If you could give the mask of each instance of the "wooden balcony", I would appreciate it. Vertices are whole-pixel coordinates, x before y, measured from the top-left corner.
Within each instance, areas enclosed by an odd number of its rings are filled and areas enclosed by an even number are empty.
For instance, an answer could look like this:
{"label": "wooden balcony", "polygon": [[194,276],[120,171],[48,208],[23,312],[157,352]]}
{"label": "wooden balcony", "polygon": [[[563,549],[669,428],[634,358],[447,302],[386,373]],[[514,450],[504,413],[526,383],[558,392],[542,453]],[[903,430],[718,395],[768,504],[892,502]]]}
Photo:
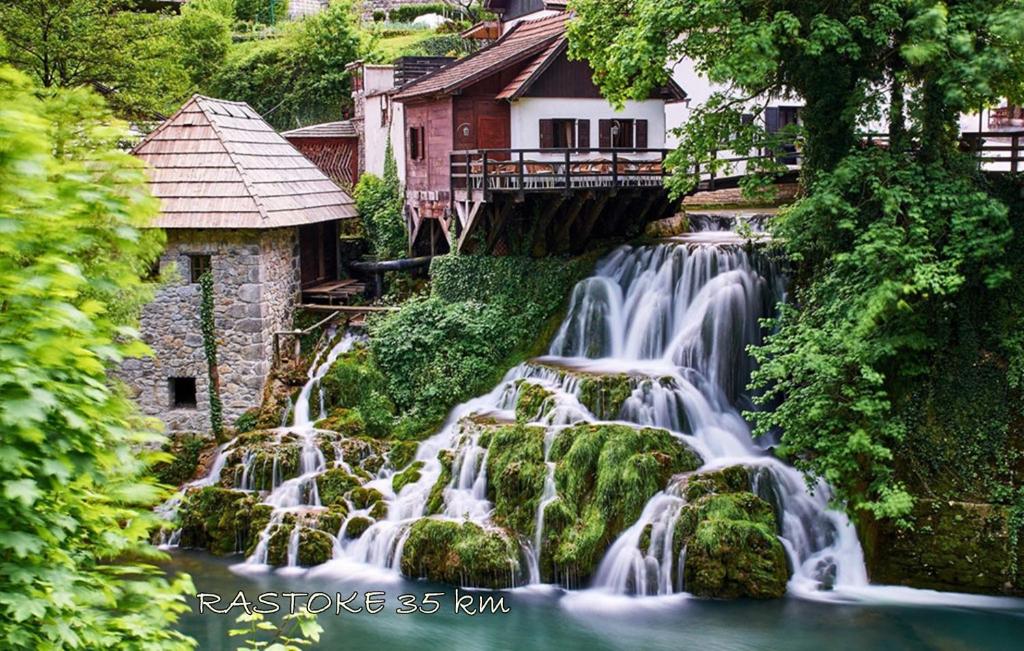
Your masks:
{"label": "wooden balcony", "polygon": [[564,193],[603,189],[614,191],[621,188],[662,188],[666,177],[664,162],[668,149],[559,149],[498,149],[453,151],[450,155],[451,194],[454,200],[488,201],[493,193],[510,193],[517,194],[555,192]]}

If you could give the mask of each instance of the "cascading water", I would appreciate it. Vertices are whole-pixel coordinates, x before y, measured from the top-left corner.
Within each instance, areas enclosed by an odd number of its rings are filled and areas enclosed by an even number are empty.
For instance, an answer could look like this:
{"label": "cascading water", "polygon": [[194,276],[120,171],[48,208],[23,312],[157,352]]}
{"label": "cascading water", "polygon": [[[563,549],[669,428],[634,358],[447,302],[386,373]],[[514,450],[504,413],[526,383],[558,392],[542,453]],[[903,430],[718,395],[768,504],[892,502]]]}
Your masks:
{"label": "cascading water", "polygon": [[[573,291],[569,311],[546,357],[513,368],[491,392],[456,407],[438,433],[419,444],[415,457],[420,476],[394,492],[391,477],[401,468],[382,467],[362,488],[379,491],[387,505],[386,515],[346,499],[346,514],[333,541],[333,559],[323,571],[371,566],[398,571],[412,523],[426,515],[433,490],[444,470],[438,453],[450,454],[450,478],[432,517],[495,527],[487,491],[488,448],[469,416],[513,423],[519,398],[529,385],[540,385],[549,397],[526,419],[544,428],[544,480],[530,540],[522,540],[521,569],[512,568],[510,582],[539,582],[545,507],[558,498],[556,467],[549,454],[561,431],[577,422],[600,422],[603,418],[666,429],[696,451],[706,463],[698,472],[739,464],[751,469],[752,490],[774,506],[780,521],[779,535],[792,567],[791,590],[808,592],[826,587],[856,587],[867,583],[860,545],[845,515],[828,509],[829,489],[820,483],[811,493],[802,474],[780,462],[754,440],[740,412],[753,406],[745,390],[754,365],[745,349],[761,341],[760,319],[771,315],[784,294],[782,279],[767,260],[748,252],[736,234],[704,232],[655,245],[620,248],[604,258],[592,276],[579,283]],[[675,525],[686,504],[680,487],[687,478],[678,476],[648,501],[637,521],[623,531],[608,549],[591,582],[595,589],[618,594],[663,595],[683,591],[682,572],[686,551],[673,544]],[[297,564],[306,515],[321,510],[316,477],[328,469],[309,413],[315,405],[323,413],[323,396],[313,394],[337,357],[352,346],[354,339],[348,336],[328,352],[318,354],[292,410],[292,424],[276,434],[300,442],[298,475],[281,480],[277,455],[273,456],[272,486],[251,486],[251,458],[246,457],[242,490],[271,490],[262,501],[275,509],[247,564],[265,565],[271,532],[293,513],[294,520],[287,547],[287,563]],[[632,394],[621,405],[590,405],[599,416],[582,404],[580,375],[628,375]],[[336,440],[334,466],[352,470]],[[348,535],[356,518],[370,522],[360,535]],[[563,576],[563,585],[575,585],[575,577]]]}

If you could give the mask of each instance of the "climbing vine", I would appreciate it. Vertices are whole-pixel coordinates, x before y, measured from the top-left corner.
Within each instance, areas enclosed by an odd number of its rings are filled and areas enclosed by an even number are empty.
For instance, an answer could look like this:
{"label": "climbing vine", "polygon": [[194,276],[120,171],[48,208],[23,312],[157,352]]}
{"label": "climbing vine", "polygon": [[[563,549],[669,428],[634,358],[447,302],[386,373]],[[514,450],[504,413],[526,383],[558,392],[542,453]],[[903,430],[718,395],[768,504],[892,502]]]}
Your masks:
{"label": "climbing vine", "polygon": [[200,308],[200,319],[204,350],[208,366],[210,415],[211,428],[218,441],[223,438],[223,422],[222,403],[220,395],[220,382],[217,358],[217,346],[215,325],[213,279],[211,271],[206,271],[200,278],[201,299]]}

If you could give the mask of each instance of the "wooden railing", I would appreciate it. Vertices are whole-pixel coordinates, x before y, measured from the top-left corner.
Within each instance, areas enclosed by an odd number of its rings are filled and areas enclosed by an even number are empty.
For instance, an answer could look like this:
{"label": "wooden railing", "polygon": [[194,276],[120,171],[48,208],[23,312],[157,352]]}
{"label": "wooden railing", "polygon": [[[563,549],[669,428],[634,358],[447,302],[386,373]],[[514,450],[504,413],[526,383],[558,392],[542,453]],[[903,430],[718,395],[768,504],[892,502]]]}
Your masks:
{"label": "wooden railing", "polygon": [[[459,192],[536,192],[607,188],[662,187],[666,174],[664,162],[669,149],[588,148],[582,149],[551,148],[547,149],[494,149],[453,151],[450,155],[450,173],[452,196]],[[973,153],[985,171],[1015,173],[1024,172],[1024,130],[1014,131],[964,132],[961,136],[962,149]],[[747,155],[738,155],[727,152],[715,152],[715,161],[728,163],[732,170],[729,176],[718,176],[714,166],[697,167],[692,171],[700,180],[700,190],[711,189],[742,177],[751,161],[769,159],[791,170],[799,170],[804,156],[797,146],[781,150],[760,148]],[[888,134],[863,132],[860,136],[863,146],[888,147]]]}
{"label": "wooden railing", "polygon": [[961,141],[964,149],[973,153],[979,162],[982,169],[991,172],[1006,172],[1013,173],[1024,172],[1024,130],[1006,131],[966,132],[961,134]]}
{"label": "wooden railing", "polygon": [[593,148],[581,149],[546,148],[542,149],[495,149],[454,151],[450,155],[450,174],[453,197],[456,191],[515,192],[536,192],[599,188],[662,187],[665,174],[664,160],[669,150],[636,148],[624,149]]}

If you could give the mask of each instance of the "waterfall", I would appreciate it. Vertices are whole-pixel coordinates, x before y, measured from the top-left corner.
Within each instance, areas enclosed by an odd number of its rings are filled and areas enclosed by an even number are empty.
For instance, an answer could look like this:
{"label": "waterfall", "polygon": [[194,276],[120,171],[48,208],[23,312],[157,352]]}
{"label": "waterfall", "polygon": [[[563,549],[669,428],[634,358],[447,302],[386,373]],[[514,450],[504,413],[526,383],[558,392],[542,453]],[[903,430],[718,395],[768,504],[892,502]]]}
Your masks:
{"label": "waterfall", "polygon": [[[394,495],[386,472],[366,484],[384,494],[389,506],[387,518],[372,524],[361,537],[348,541],[340,531],[335,559],[399,570],[403,545],[412,523],[425,514],[430,492],[443,471],[437,453],[452,450],[451,479],[444,491],[444,509],[436,517],[489,524],[492,507],[486,496],[487,449],[480,445],[480,434],[460,427],[462,418],[476,413],[511,423],[519,394],[528,384],[539,384],[552,395],[529,421],[546,428],[544,444],[545,481],[536,512],[533,541],[522,541],[528,582],[538,583],[545,507],[557,498],[555,467],[549,456],[552,443],[563,428],[575,422],[600,420],[579,402],[579,380],[573,369],[589,374],[629,374],[632,392],[616,414],[617,420],[667,429],[685,440],[706,461],[701,471],[738,464],[752,469],[752,489],[775,507],[780,519],[779,536],[793,571],[790,588],[798,591],[867,583],[861,550],[852,526],[843,514],[829,509],[830,492],[823,483],[810,492],[802,474],[770,456],[753,438],[740,410],[753,406],[746,389],[754,365],[745,349],[762,341],[761,319],[770,316],[784,296],[784,281],[771,264],[747,251],[737,235],[710,231],[655,245],[619,247],[600,262],[594,275],[576,284],[568,312],[545,358],[513,368],[491,392],[455,408],[437,434],[421,443],[415,459],[423,464],[421,478]],[[676,524],[685,505],[677,480],[649,500],[638,519],[609,547],[592,580],[595,588],[621,594],[662,595],[681,591],[685,547],[676,555],[673,538]]]}
{"label": "waterfall", "polygon": [[[299,517],[303,511],[322,509],[316,478],[327,469],[326,459],[317,442],[317,434],[311,418],[311,403],[313,392],[317,391],[318,414],[323,414],[323,401],[319,385],[339,356],[350,350],[359,338],[348,332],[329,349],[323,348],[316,353],[307,373],[307,379],[290,411],[293,415],[292,424],[276,434],[279,445],[286,435],[297,437],[300,442],[298,476],[283,480],[280,477],[278,454],[274,454],[272,472],[272,487],[262,502],[274,508],[271,517],[261,534],[254,552],[245,563],[259,567],[267,564],[269,542],[275,528],[283,522],[284,515],[290,512],[296,514],[296,520],[292,528],[287,549],[287,563],[291,568],[298,564],[301,524]],[[256,488],[249,485],[250,466],[252,458],[243,460],[242,489]]]}

